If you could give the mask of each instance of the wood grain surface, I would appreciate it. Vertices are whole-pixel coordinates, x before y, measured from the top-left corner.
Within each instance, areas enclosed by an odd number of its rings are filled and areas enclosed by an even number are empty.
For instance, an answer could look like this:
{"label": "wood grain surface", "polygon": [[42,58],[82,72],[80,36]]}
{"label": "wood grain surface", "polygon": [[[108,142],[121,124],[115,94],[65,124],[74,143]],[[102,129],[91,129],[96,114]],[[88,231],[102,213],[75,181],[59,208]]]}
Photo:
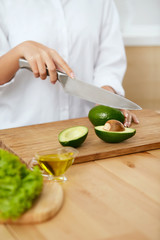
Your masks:
{"label": "wood grain surface", "polygon": [[55,217],[44,223],[31,225],[5,225],[4,228],[0,228],[0,232],[2,239],[8,240],[13,239],[8,236],[12,235],[14,240],[33,240],[37,239],[42,240],[51,240],[55,239],[66,240],[150,240],[160,240],[160,149],[147,152],[133,154],[84,163],[72,165],[66,173],[68,180],[63,186],[65,196],[65,200],[62,209]]}
{"label": "wood grain surface", "polygon": [[6,145],[26,162],[30,161],[36,152],[40,150],[45,150],[56,149],[62,146],[60,144],[58,141],[58,135],[63,129],[74,126],[83,125],[89,128],[89,133],[85,142],[78,148],[79,152],[79,156],[75,159],[75,163],[87,162],[90,161],[122,155],[149,150],[159,148],[160,146],[160,113],[150,110],[144,110],[140,111],[135,112],[141,122],[137,125],[138,124],[132,124],[132,127],[136,129],[136,135],[131,138],[120,143],[115,143],[113,144],[104,142],[96,136],[93,126],[87,118],[73,119],[69,120],[50,123],[29,126],[17,128],[8,129],[4,130],[0,130],[0,138],[2,142]]}
{"label": "wood grain surface", "polygon": [[[146,111],[137,112],[140,121],[140,125],[134,125],[137,130],[136,136],[132,138],[132,144],[136,145],[135,140],[139,141],[142,147],[144,144],[148,151],[137,153],[123,155],[115,157],[105,158],[101,160],[83,163],[84,164],[76,164],[70,167],[66,173],[68,181],[62,185],[64,191],[65,199],[63,207],[56,216],[48,221],[38,224],[29,224],[25,225],[13,224],[8,224],[0,225],[0,238],[7,240],[33,240],[37,239],[42,240],[51,240],[55,239],[66,240],[145,240],[160,240],[160,149],[158,149],[160,136],[160,115],[155,112],[146,110]],[[0,131],[0,135],[7,147],[11,147],[16,153],[20,153],[25,160],[30,160],[35,151],[46,146],[50,149],[55,144],[58,146],[56,135],[59,131],[74,122],[63,121],[57,128],[57,123],[53,123]],[[87,140],[91,140],[90,134],[85,143],[79,149],[79,151],[87,145]],[[85,118],[85,122],[92,131],[90,123]],[[111,144],[105,144],[106,147],[112,146],[119,146]],[[75,125],[79,123],[79,120],[74,120]],[[130,144],[127,140],[125,144]],[[96,150],[99,151],[98,145]],[[154,148],[156,150],[149,150]]]}

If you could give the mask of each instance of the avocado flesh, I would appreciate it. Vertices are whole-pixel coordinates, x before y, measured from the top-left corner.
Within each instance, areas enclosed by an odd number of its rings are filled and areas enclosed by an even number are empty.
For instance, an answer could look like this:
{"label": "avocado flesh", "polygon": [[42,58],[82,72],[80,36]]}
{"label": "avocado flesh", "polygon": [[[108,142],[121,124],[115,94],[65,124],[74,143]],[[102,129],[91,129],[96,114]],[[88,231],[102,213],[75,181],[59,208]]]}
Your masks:
{"label": "avocado flesh", "polygon": [[64,146],[69,146],[77,148],[78,147],[84,142],[88,134],[88,128],[83,126],[78,126],[74,127],[68,128],[59,133],[58,139],[61,145]]}
{"label": "avocado flesh", "polygon": [[102,128],[105,126],[96,126],[95,128],[95,132],[98,137],[104,141],[110,143],[118,143],[123,141],[129,138],[130,138],[135,135],[136,131],[135,129],[131,128],[125,128],[125,130],[123,131],[107,131]]}

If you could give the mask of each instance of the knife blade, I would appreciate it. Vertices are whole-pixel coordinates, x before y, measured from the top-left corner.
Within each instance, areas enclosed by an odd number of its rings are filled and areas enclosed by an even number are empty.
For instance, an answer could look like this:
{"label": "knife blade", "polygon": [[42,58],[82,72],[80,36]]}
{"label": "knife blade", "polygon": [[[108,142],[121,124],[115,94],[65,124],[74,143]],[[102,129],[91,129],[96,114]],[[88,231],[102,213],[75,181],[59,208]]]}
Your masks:
{"label": "knife blade", "polygon": [[[75,78],[73,79],[63,72],[56,70],[57,72],[57,76],[59,81],[63,87],[64,91],[71,95],[77,96],[81,98],[94,103],[108,106],[119,109],[137,110],[141,110],[142,109],[140,106],[126,98],[106,90],[95,86],[91,84],[81,81]],[[25,68],[31,71],[33,71],[32,70],[27,60],[23,59],[19,59],[19,64],[20,68]],[[47,74],[49,77],[48,69],[46,69]]]}

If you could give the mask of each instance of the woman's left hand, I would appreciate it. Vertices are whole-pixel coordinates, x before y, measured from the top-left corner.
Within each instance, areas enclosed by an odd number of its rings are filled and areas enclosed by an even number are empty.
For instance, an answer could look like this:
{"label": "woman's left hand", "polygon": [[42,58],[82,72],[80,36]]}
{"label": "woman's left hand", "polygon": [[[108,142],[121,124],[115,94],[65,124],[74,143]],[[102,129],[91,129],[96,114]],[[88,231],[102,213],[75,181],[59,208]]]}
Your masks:
{"label": "woman's left hand", "polygon": [[[136,115],[133,113],[127,110],[123,109],[121,109],[121,111],[123,114],[125,118],[124,125],[124,127],[130,127],[132,122],[136,123],[137,125],[139,122],[139,121]],[[116,94],[115,90],[111,87],[109,86],[103,86],[102,88],[109,91],[114,93]]]}
{"label": "woman's left hand", "polygon": [[127,110],[123,109],[121,111],[123,114],[125,118],[124,125],[124,127],[130,127],[132,122],[136,123],[137,125],[139,122],[139,121],[136,115],[133,113]]}

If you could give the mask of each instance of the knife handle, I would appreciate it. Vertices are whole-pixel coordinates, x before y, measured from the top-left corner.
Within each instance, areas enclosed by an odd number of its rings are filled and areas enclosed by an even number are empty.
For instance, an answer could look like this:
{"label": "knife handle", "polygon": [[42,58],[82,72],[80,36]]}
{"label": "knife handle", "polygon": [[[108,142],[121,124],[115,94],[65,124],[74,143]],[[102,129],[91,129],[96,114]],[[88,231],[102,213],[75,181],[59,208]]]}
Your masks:
{"label": "knife handle", "polygon": [[[23,69],[24,68],[29,70],[32,71],[31,67],[27,60],[25,59],[20,58],[19,61],[19,67]],[[60,77],[63,76],[67,76],[66,73],[63,72],[57,69],[56,68],[57,75],[57,79],[60,80]],[[47,76],[49,76],[49,72],[47,66],[46,69]]]}

